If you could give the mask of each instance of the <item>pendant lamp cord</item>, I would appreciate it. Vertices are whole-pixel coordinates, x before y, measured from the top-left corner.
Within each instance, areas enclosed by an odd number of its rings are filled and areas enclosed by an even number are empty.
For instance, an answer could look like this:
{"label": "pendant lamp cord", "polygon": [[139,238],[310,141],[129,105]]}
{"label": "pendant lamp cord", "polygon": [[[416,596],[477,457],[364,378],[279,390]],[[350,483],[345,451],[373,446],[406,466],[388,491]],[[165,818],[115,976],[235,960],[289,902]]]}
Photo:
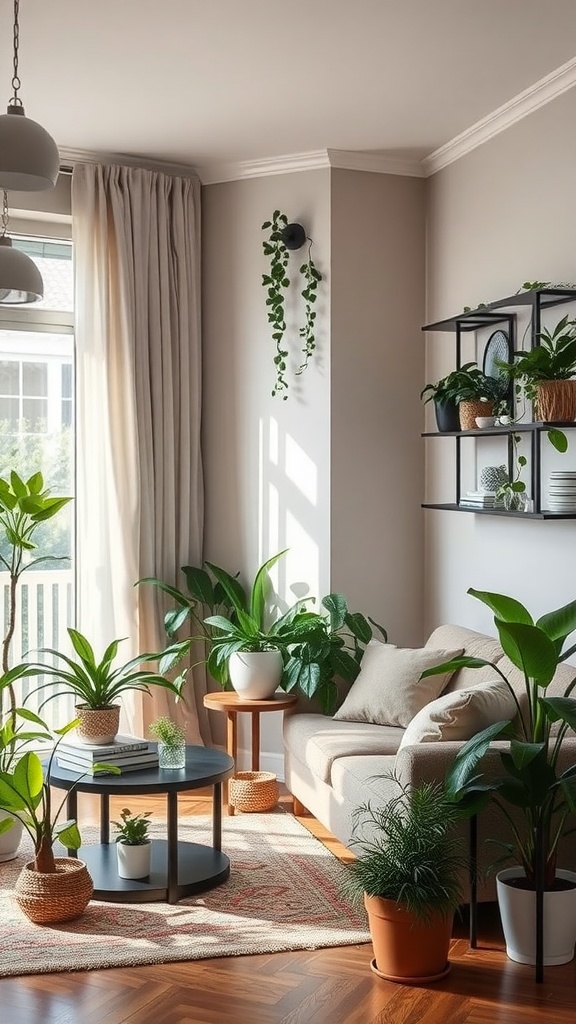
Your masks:
{"label": "pendant lamp cord", "polygon": [[18,73],[19,30],[19,0],[14,0],[14,18],[13,41],[13,74],[12,81],[13,95],[10,101],[11,105],[15,105],[22,106],[22,102],[18,95],[18,91],[21,86],[21,82]]}
{"label": "pendant lamp cord", "polygon": [[2,212],[1,221],[0,238],[4,238],[7,234],[8,226],[8,202],[7,191],[3,189],[3,193]]}

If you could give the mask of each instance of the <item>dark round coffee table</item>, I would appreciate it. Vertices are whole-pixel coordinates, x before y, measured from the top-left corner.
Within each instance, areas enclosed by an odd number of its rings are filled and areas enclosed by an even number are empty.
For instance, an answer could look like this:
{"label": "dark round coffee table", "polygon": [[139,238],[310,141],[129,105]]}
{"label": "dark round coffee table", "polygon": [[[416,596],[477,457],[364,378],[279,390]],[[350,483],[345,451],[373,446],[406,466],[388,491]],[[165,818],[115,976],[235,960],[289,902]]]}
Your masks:
{"label": "dark round coffee table", "polygon": [[[230,860],[221,850],[222,806],[222,785],[234,772],[234,761],[229,755],[214,749],[197,746],[187,746],[185,768],[175,770],[149,768],[120,775],[88,775],[78,781],[78,774],[53,763],[50,778],[51,786],[68,791],[66,817],[77,820],[77,792],[100,794],[100,845],[87,845],[68,853],[85,861],[94,883],[94,898],[113,902],[134,902],[165,901],[172,904],[185,897],[221,884],[230,876]],[[116,842],[110,842],[110,796],[121,795],[126,797],[160,793],[167,793],[167,840],[152,840],[152,863],[150,875],[142,880],[120,879],[117,869]],[[213,786],[212,846],[178,841],[178,793],[208,787]]]}

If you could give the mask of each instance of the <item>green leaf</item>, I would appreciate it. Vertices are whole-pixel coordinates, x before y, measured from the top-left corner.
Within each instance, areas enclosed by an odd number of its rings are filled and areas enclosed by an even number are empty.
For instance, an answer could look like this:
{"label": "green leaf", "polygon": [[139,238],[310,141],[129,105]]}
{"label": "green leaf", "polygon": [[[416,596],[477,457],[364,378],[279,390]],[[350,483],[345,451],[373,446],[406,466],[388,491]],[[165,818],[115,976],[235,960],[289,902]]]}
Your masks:
{"label": "green leaf", "polygon": [[93,667],[96,665],[96,661],[94,652],[87,638],[78,631],[69,626],[67,631],[69,635],[75,651],[84,663]]}
{"label": "green leaf", "polygon": [[468,656],[460,656],[441,663],[422,672],[420,678],[446,673],[448,671],[455,671],[461,668],[478,668],[486,666],[495,667],[492,662],[484,659]]}
{"label": "green leaf", "polygon": [[509,725],[509,721],[502,721],[493,724],[477,734],[464,744],[447,773],[446,778],[447,791],[451,797],[457,797],[460,792],[466,791],[470,782],[479,780],[472,777],[478,763],[488,750],[492,741],[502,735]]}
{"label": "green leaf", "polygon": [[548,720],[552,722],[559,721],[566,722],[572,729],[576,731],[576,700],[568,697],[543,697],[538,701],[545,709]]}
{"label": "green leaf", "polygon": [[264,617],[266,601],[271,589],[271,584],[269,576],[269,570],[286,554],[288,549],[284,549],[270,558],[258,569],[252,588],[250,600],[250,614],[257,624],[258,628],[262,629]]}
{"label": "green leaf", "polygon": [[18,499],[28,496],[28,490],[25,484],[15,470],[12,470],[10,476],[10,482],[12,490]]}
{"label": "green leaf", "polygon": [[372,638],[372,629],[368,620],[363,614],[356,612],[354,613],[348,613],[345,618],[345,622],[352,634],[364,644],[368,644]]}
{"label": "green leaf", "polygon": [[345,598],[342,594],[332,593],[322,598],[321,605],[327,609],[330,619],[330,626],[333,631],[339,629],[344,625],[346,617],[348,613],[347,603]]}
{"label": "green leaf", "polygon": [[536,680],[540,686],[544,687],[548,685],[554,676],[558,663],[556,649],[553,643],[539,627],[516,622],[504,622],[496,618],[495,622],[503,649],[514,665],[518,668],[530,679]]}
{"label": "green leaf", "polygon": [[11,817],[6,817],[0,820],[0,834],[5,833],[13,827],[15,823],[15,819]]}
{"label": "green leaf", "polygon": [[516,740],[512,740],[510,744],[510,756],[515,767],[520,771],[533,761],[544,749],[544,743],[529,743]]}
{"label": "green leaf", "polygon": [[335,647],[331,650],[330,657],[330,662],[335,675],[339,676],[347,681],[354,681],[359,671],[360,666],[356,660],[345,650],[341,648]]}
{"label": "green leaf", "polygon": [[536,624],[551,640],[566,639],[567,636],[576,629],[576,601],[572,601],[556,610],[546,614],[539,618]]}
{"label": "green leaf", "polygon": [[564,432],[556,428],[552,428],[547,431],[548,440],[559,453],[565,453],[568,448],[568,438]]}
{"label": "green leaf", "polygon": [[26,752],[17,763],[13,773],[14,785],[28,807],[36,807],[40,799],[44,782],[43,768],[38,756],[32,752]]}
{"label": "green leaf", "polygon": [[185,576],[188,590],[191,596],[202,604],[212,608],[215,604],[214,597],[214,588],[211,580],[208,574],[203,568],[194,566],[184,566],[182,570]]}
{"label": "green leaf", "polygon": [[209,562],[205,563],[222,587],[235,610],[240,609],[247,612],[248,608],[247,599],[244,589],[237,579],[229,574],[224,569]]}
{"label": "green leaf", "polygon": [[496,593],[480,591],[473,588],[469,588],[467,593],[475,597],[487,605],[496,615],[500,619],[506,622],[513,622],[529,624],[533,623],[532,617],[525,607],[515,599]]}
{"label": "green leaf", "polygon": [[81,836],[77,825],[75,821],[70,821],[54,827],[54,833],[65,847],[69,849],[78,850],[81,845]]}
{"label": "green leaf", "polygon": [[36,472],[27,480],[26,485],[30,494],[39,494],[42,492],[44,485],[43,476],[41,472]]}

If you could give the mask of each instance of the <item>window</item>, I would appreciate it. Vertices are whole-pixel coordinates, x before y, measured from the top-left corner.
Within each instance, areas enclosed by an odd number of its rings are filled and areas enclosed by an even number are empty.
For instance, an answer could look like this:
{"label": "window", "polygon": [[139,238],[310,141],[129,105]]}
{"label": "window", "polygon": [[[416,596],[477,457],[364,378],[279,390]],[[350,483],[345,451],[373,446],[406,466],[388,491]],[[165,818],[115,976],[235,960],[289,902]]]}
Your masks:
{"label": "window", "polygon": [[[13,245],[26,253],[37,263],[44,281],[43,301],[24,307],[0,306],[0,476],[4,477],[14,468],[26,480],[39,469],[53,495],[73,495],[74,475],[74,360],[72,248],[70,242],[31,238],[14,238]],[[39,647],[68,648],[66,627],[74,622],[73,579],[73,508],[71,504],[40,527],[35,535],[39,546],[30,557],[47,559],[23,575],[20,580],[16,625],[11,656],[12,663],[36,657]],[[73,716],[72,700],[64,698],[48,703],[40,712],[50,725],[60,724]],[[0,595],[3,599],[4,627],[7,620],[8,572],[0,572]],[[26,703],[34,711],[56,687],[51,685]],[[21,681],[18,697],[21,701],[28,692],[37,690],[38,680]]]}

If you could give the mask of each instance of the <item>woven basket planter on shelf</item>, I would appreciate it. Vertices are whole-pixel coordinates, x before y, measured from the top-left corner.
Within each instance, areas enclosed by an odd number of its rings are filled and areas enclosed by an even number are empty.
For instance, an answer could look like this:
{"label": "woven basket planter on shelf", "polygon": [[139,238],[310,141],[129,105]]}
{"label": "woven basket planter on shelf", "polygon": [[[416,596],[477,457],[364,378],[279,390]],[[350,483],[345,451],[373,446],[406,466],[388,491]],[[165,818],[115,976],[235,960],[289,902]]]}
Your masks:
{"label": "woven basket planter on shelf", "polygon": [[48,924],[72,920],[82,914],[92,897],[93,885],[91,877],[84,862],[75,858],[57,857],[55,861],[57,869],[55,873],[46,873],[33,870],[33,862],[29,862],[22,870],[15,885],[14,895],[19,907],[32,922],[39,924]]}
{"label": "woven basket planter on shelf", "polygon": [[279,792],[276,774],[270,772],[256,771],[237,772],[237,774],[229,780],[229,802],[236,810],[244,812],[261,812],[272,810],[278,802]]}
{"label": "woven basket planter on shelf", "polygon": [[538,420],[549,422],[566,423],[573,422],[576,418],[576,380],[555,380],[551,381],[540,381],[537,385],[537,394],[535,406],[535,412]]}
{"label": "woven basket planter on shelf", "polygon": [[469,430],[478,429],[476,422],[476,417],[488,417],[493,415],[493,403],[480,401],[467,400],[459,403],[458,407],[459,411],[460,427],[463,430]]}

